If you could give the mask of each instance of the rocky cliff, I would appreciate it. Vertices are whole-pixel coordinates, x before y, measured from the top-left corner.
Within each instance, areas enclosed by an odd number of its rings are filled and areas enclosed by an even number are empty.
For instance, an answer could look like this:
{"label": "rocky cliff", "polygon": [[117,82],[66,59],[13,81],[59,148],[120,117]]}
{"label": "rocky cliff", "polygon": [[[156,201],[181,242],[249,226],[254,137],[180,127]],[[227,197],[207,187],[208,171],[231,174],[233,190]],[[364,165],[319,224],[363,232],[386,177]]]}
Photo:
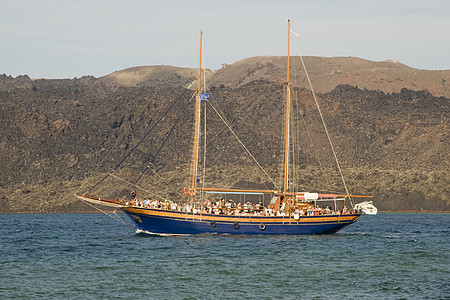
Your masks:
{"label": "rocky cliff", "polygon": [[[89,77],[59,80],[33,80],[25,76],[13,77],[0,75],[0,162],[3,170],[0,174],[0,212],[58,212],[83,211],[91,209],[71,196],[77,191],[87,191],[128,154],[128,159],[103,184],[91,191],[113,197],[127,195],[131,184],[140,177],[141,194],[182,198],[182,187],[188,184],[193,109],[190,101],[193,91],[183,88],[195,80],[195,72],[189,69],[159,66],[130,69],[100,78]],[[409,72],[411,68],[391,62],[371,63],[355,58],[351,64],[361,66],[352,70],[335,60],[312,70],[310,76],[329,85],[319,92],[319,102],[352,193],[373,194],[375,204],[382,210],[448,211],[450,202],[449,143],[449,101],[446,88],[448,71],[413,71],[423,73],[416,79],[414,92],[411,79],[398,75],[401,80],[390,82],[386,69],[396,66]],[[280,181],[282,114],[282,79],[275,76],[283,58],[255,58],[242,61],[213,72],[209,71],[211,99],[207,109],[208,132],[206,178],[210,184],[240,187],[271,187]],[[293,81],[293,116],[301,125],[295,136],[296,168],[299,180],[296,184],[304,190],[342,191],[327,140],[309,90]],[[231,127],[266,171],[270,178],[258,169],[213,110],[221,110]],[[359,80],[352,85],[335,85],[349,82],[336,80],[348,74]],[[305,63],[322,62],[323,58],[307,58]],[[385,78],[373,86],[375,78]],[[172,103],[174,109],[166,113]],[[374,70],[368,65],[378,65]],[[420,77],[430,81],[421,82]]]}

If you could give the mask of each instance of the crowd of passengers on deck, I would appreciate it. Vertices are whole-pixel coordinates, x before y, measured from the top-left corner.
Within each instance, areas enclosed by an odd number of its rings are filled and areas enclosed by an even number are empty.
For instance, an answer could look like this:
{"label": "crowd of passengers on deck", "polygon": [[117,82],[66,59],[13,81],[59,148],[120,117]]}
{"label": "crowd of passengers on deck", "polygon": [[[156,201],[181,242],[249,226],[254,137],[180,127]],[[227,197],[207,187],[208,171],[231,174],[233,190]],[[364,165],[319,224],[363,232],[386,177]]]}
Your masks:
{"label": "crowd of passengers on deck", "polygon": [[302,216],[327,215],[334,215],[358,213],[358,211],[352,209],[348,209],[345,205],[342,209],[331,209],[328,205],[324,208],[318,206],[312,207],[306,207],[299,205],[295,205],[288,208],[284,202],[277,210],[273,204],[269,204],[267,207],[263,206],[261,202],[255,204],[250,202],[239,203],[235,204],[233,200],[224,201],[224,199],[213,201],[209,200],[205,201],[204,205],[188,203],[182,204],[168,200],[164,201],[161,201],[153,199],[138,199],[137,197],[132,200],[124,200],[124,205],[134,206],[144,208],[178,211],[183,212],[197,214],[235,215],[236,216],[289,216],[295,214]]}

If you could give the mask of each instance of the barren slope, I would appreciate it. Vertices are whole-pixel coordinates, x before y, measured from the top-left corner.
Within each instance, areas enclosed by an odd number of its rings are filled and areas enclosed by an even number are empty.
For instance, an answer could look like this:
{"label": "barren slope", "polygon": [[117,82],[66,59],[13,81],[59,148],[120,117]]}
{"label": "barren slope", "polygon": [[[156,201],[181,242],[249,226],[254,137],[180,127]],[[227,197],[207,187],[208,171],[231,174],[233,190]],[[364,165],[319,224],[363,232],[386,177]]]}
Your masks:
{"label": "barren slope", "polygon": [[187,86],[197,78],[198,74],[198,70],[193,68],[184,68],[160,65],[161,66],[146,66],[134,67],[114,72],[108,75],[99,78],[101,81],[110,86],[158,86],[162,85],[177,86]]}
{"label": "barren slope", "polygon": [[[411,68],[399,62],[393,61],[376,62],[354,57],[303,57],[315,91],[322,93],[329,92],[339,85],[348,84],[362,89],[379,90],[387,93],[400,92],[402,88],[418,91],[427,91],[436,96],[450,97],[450,70],[422,70]],[[285,70],[286,57],[265,56],[244,59],[214,71],[207,75],[209,86],[239,87],[254,81],[266,81],[280,83],[285,80],[286,68]],[[196,78],[197,74],[196,69],[182,68],[167,66],[146,66],[144,67],[136,67],[118,71],[100,78],[100,80],[109,85],[133,86],[152,85],[158,85],[169,81],[171,85],[186,86]],[[299,57],[291,57],[291,83],[295,86],[310,89]]]}
{"label": "barren slope", "polygon": [[[168,197],[178,197],[188,179],[193,117],[191,93],[177,87],[118,87],[111,89],[95,78],[64,80],[37,80],[0,76],[0,85],[9,87],[0,91],[0,162],[4,170],[0,175],[0,211],[9,212],[36,211],[40,212],[81,210],[83,206],[72,196],[84,180],[90,181],[84,187],[92,185],[102,177],[97,172],[110,172],[165,112],[176,98],[180,101],[171,113],[166,115],[152,134],[140,145],[117,175],[132,181],[136,179],[155,153],[159,153],[152,170],[163,176],[165,181],[154,182],[151,170],[144,177],[141,186]],[[399,93],[389,94],[379,91],[362,90],[349,86],[339,86],[329,93],[318,95],[327,124],[352,191],[374,195],[375,203],[383,210],[449,210],[450,197],[449,146],[448,124],[450,111],[448,98],[435,97],[426,92],[416,92],[404,89]],[[221,109],[232,127],[251,152],[276,181],[282,154],[281,130],[283,89],[280,83],[259,82],[235,88],[211,88],[212,102]],[[308,91],[296,88],[293,97],[293,116],[308,125],[308,133],[304,131],[295,137],[300,189],[311,190],[325,187],[327,191],[342,191],[337,182],[326,140]],[[208,114],[208,181],[214,185],[244,187],[270,185],[268,179],[255,168],[236,141],[210,108]],[[128,194],[127,185],[120,181],[115,181],[95,193],[107,196],[121,196]],[[164,148],[159,152],[159,147],[168,135]],[[171,127],[179,119],[177,126],[171,131]],[[309,134],[314,139],[315,143],[310,143]],[[321,169],[319,162],[327,168]]]}

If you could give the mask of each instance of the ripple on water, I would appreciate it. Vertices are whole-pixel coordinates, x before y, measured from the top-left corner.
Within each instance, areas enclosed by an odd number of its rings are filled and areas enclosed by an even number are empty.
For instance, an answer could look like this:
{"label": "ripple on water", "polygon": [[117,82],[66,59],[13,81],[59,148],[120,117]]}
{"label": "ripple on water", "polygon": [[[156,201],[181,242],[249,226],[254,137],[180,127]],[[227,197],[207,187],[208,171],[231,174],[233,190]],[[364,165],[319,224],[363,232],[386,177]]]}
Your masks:
{"label": "ripple on water", "polygon": [[355,223],[336,234],[323,236],[234,236],[212,235],[162,237],[140,233],[99,214],[55,215],[0,215],[0,227],[2,255],[0,259],[0,298],[111,298],[126,299],[138,297],[163,299],[236,298],[264,299],[283,298],[323,299],[336,298],[369,299],[390,298],[444,298],[450,294],[447,282],[450,267],[449,224],[449,214],[380,214],[372,217],[363,217]]}

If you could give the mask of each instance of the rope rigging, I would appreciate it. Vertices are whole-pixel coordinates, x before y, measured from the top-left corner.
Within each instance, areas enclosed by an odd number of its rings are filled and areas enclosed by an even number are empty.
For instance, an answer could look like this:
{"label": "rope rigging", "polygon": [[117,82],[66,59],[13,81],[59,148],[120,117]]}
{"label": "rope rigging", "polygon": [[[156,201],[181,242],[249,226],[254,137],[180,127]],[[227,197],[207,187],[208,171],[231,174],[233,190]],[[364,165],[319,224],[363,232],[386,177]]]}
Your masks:
{"label": "rope rigging", "polygon": [[[164,199],[162,200],[169,200],[162,196],[155,193],[151,191],[147,190],[144,188],[136,185],[135,187],[139,188],[140,190],[145,192],[152,196],[152,197]],[[115,175],[116,174],[111,174],[111,176],[129,185],[132,185],[133,183]]]}
{"label": "rope rigging", "polygon": [[[333,155],[341,177],[341,179],[345,188],[347,195],[350,195],[350,193],[345,180],[338,158],[327,127],[321,110],[315,93],[308,73],[302,56],[300,53],[297,43],[296,45],[297,51],[303,67],[306,77],[307,80],[310,87],[313,98],[315,103],[321,120],[328,139],[330,145],[332,150]],[[352,206],[353,208],[353,204],[351,198],[349,198]]]}
{"label": "rope rigging", "polygon": [[143,138],[134,146],[120,162],[116,165],[112,171],[111,171],[87,191],[86,193],[89,193],[119,168],[123,163],[134,151],[148,136],[153,130],[164,118],[173,108],[188,90],[189,89],[185,89],[172,103],[164,113],[156,122],[145,134]]}
{"label": "rope rigging", "polygon": [[82,201],[86,204],[97,210],[115,220],[120,222],[124,225],[129,228],[134,229],[134,226],[132,226],[124,222],[120,216],[116,213],[116,210],[113,211],[112,214],[108,213],[107,211],[103,210],[92,204],[89,201],[81,200]]}
{"label": "rope rigging", "polygon": [[277,184],[275,182],[267,172],[256,159],[241,140],[240,139],[228,123],[222,113],[209,101],[208,102],[219,117],[230,131],[237,140],[242,147],[250,157],[257,165],[272,183],[274,187],[278,188]]}
{"label": "rope rigging", "polygon": [[[153,156],[152,158],[146,167],[140,175],[133,184],[131,189],[132,189],[154,162],[157,156],[160,152],[164,146],[171,134],[183,115],[184,114],[180,113],[178,117],[175,121],[173,125],[169,131],[166,135],[165,139],[164,139],[159,148]],[[191,99],[188,103],[187,101],[186,105],[182,108],[181,112],[182,112],[186,109],[193,97],[191,97]]]}
{"label": "rope rigging", "polygon": [[[294,102],[297,106],[297,110],[295,110],[297,119],[301,118],[303,126],[308,137],[309,142],[314,155],[319,165],[320,170],[325,174],[325,169],[321,159],[319,155],[313,139],[304,114],[300,112],[300,100],[298,97],[299,91],[294,92]],[[300,122],[296,122],[297,126],[296,131],[298,137],[294,139],[294,142],[301,140],[299,132],[301,131],[300,126]],[[326,183],[330,190],[331,185],[328,178],[324,176]],[[303,185],[303,188],[315,190],[318,189],[315,187],[311,187]],[[295,81],[298,87],[297,78],[299,76],[294,76],[294,83]],[[293,60],[294,70],[296,69],[296,62],[297,61]],[[297,172],[294,170],[294,175]],[[299,162],[301,160],[298,158]]]}
{"label": "rope rigging", "polygon": [[[179,115],[170,129],[166,134],[160,146],[153,155],[144,169],[133,183],[126,181],[112,174],[122,166],[122,165],[150,134],[156,127],[168,114],[176,105],[189,89],[189,88],[196,80],[194,80],[189,87],[185,89],[170,105],[167,109],[136,144],[129,151],[117,165],[85,193],[89,193],[110,176],[121,180],[130,184],[133,189],[144,175],[151,167],[157,157],[160,153],[182,117],[182,114]],[[333,144],[321,110],[307,71],[303,59],[297,45],[297,50],[308,82],[321,120],[329,143],[347,195],[351,194],[350,193],[344,178],[342,169],[338,160],[334,145]],[[205,110],[206,108],[206,103],[209,103],[214,111],[225,125],[230,131],[248,155],[271,182],[276,189],[280,188],[244,144],[234,131],[226,119],[218,106],[213,105],[213,102],[209,100],[205,102]],[[296,173],[295,167],[297,164],[295,160],[295,152],[296,146],[293,142],[287,151],[292,151],[294,158],[292,172]],[[206,128],[205,131],[204,153],[203,176],[203,185],[205,181],[206,155]],[[191,98],[181,110],[185,110],[188,104],[191,102],[192,98]],[[206,125],[206,112],[203,118]],[[303,115],[301,116],[306,126],[306,122]],[[311,135],[307,129],[308,136],[309,136],[311,140]],[[132,127],[135,122],[134,122],[129,126]],[[350,197],[350,201],[353,207],[353,204]],[[323,168],[321,164],[319,160],[320,167]],[[295,188],[296,184],[293,184],[293,188]],[[206,86],[203,87],[206,91]],[[313,147],[315,152],[317,150]]]}
{"label": "rope rigging", "polygon": [[[139,119],[140,118],[136,118],[130,125],[127,130],[124,131],[122,135],[117,138],[115,143],[109,150],[99,163],[99,165],[101,165],[117,146],[119,143],[125,136],[127,134],[132,130],[134,125]],[[176,70],[172,70],[166,77],[163,81],[155,90],[152,97],[147,101],[147,103],[142,109],[138,116],[142,116],[147,108],[150,104],[152,100],[156,98],[156,96],[163,85],[169,80],[171,76],[175,71]],[[79,192],[82,189],[85,184],[87,179],[81,184],[81,185],[78,189]],[[188,87],[185,89],[189,89],[195,81],[194,79],[194,81],[190,83]],[[92,188],[87,191],[86,193],[93,189]]]}

